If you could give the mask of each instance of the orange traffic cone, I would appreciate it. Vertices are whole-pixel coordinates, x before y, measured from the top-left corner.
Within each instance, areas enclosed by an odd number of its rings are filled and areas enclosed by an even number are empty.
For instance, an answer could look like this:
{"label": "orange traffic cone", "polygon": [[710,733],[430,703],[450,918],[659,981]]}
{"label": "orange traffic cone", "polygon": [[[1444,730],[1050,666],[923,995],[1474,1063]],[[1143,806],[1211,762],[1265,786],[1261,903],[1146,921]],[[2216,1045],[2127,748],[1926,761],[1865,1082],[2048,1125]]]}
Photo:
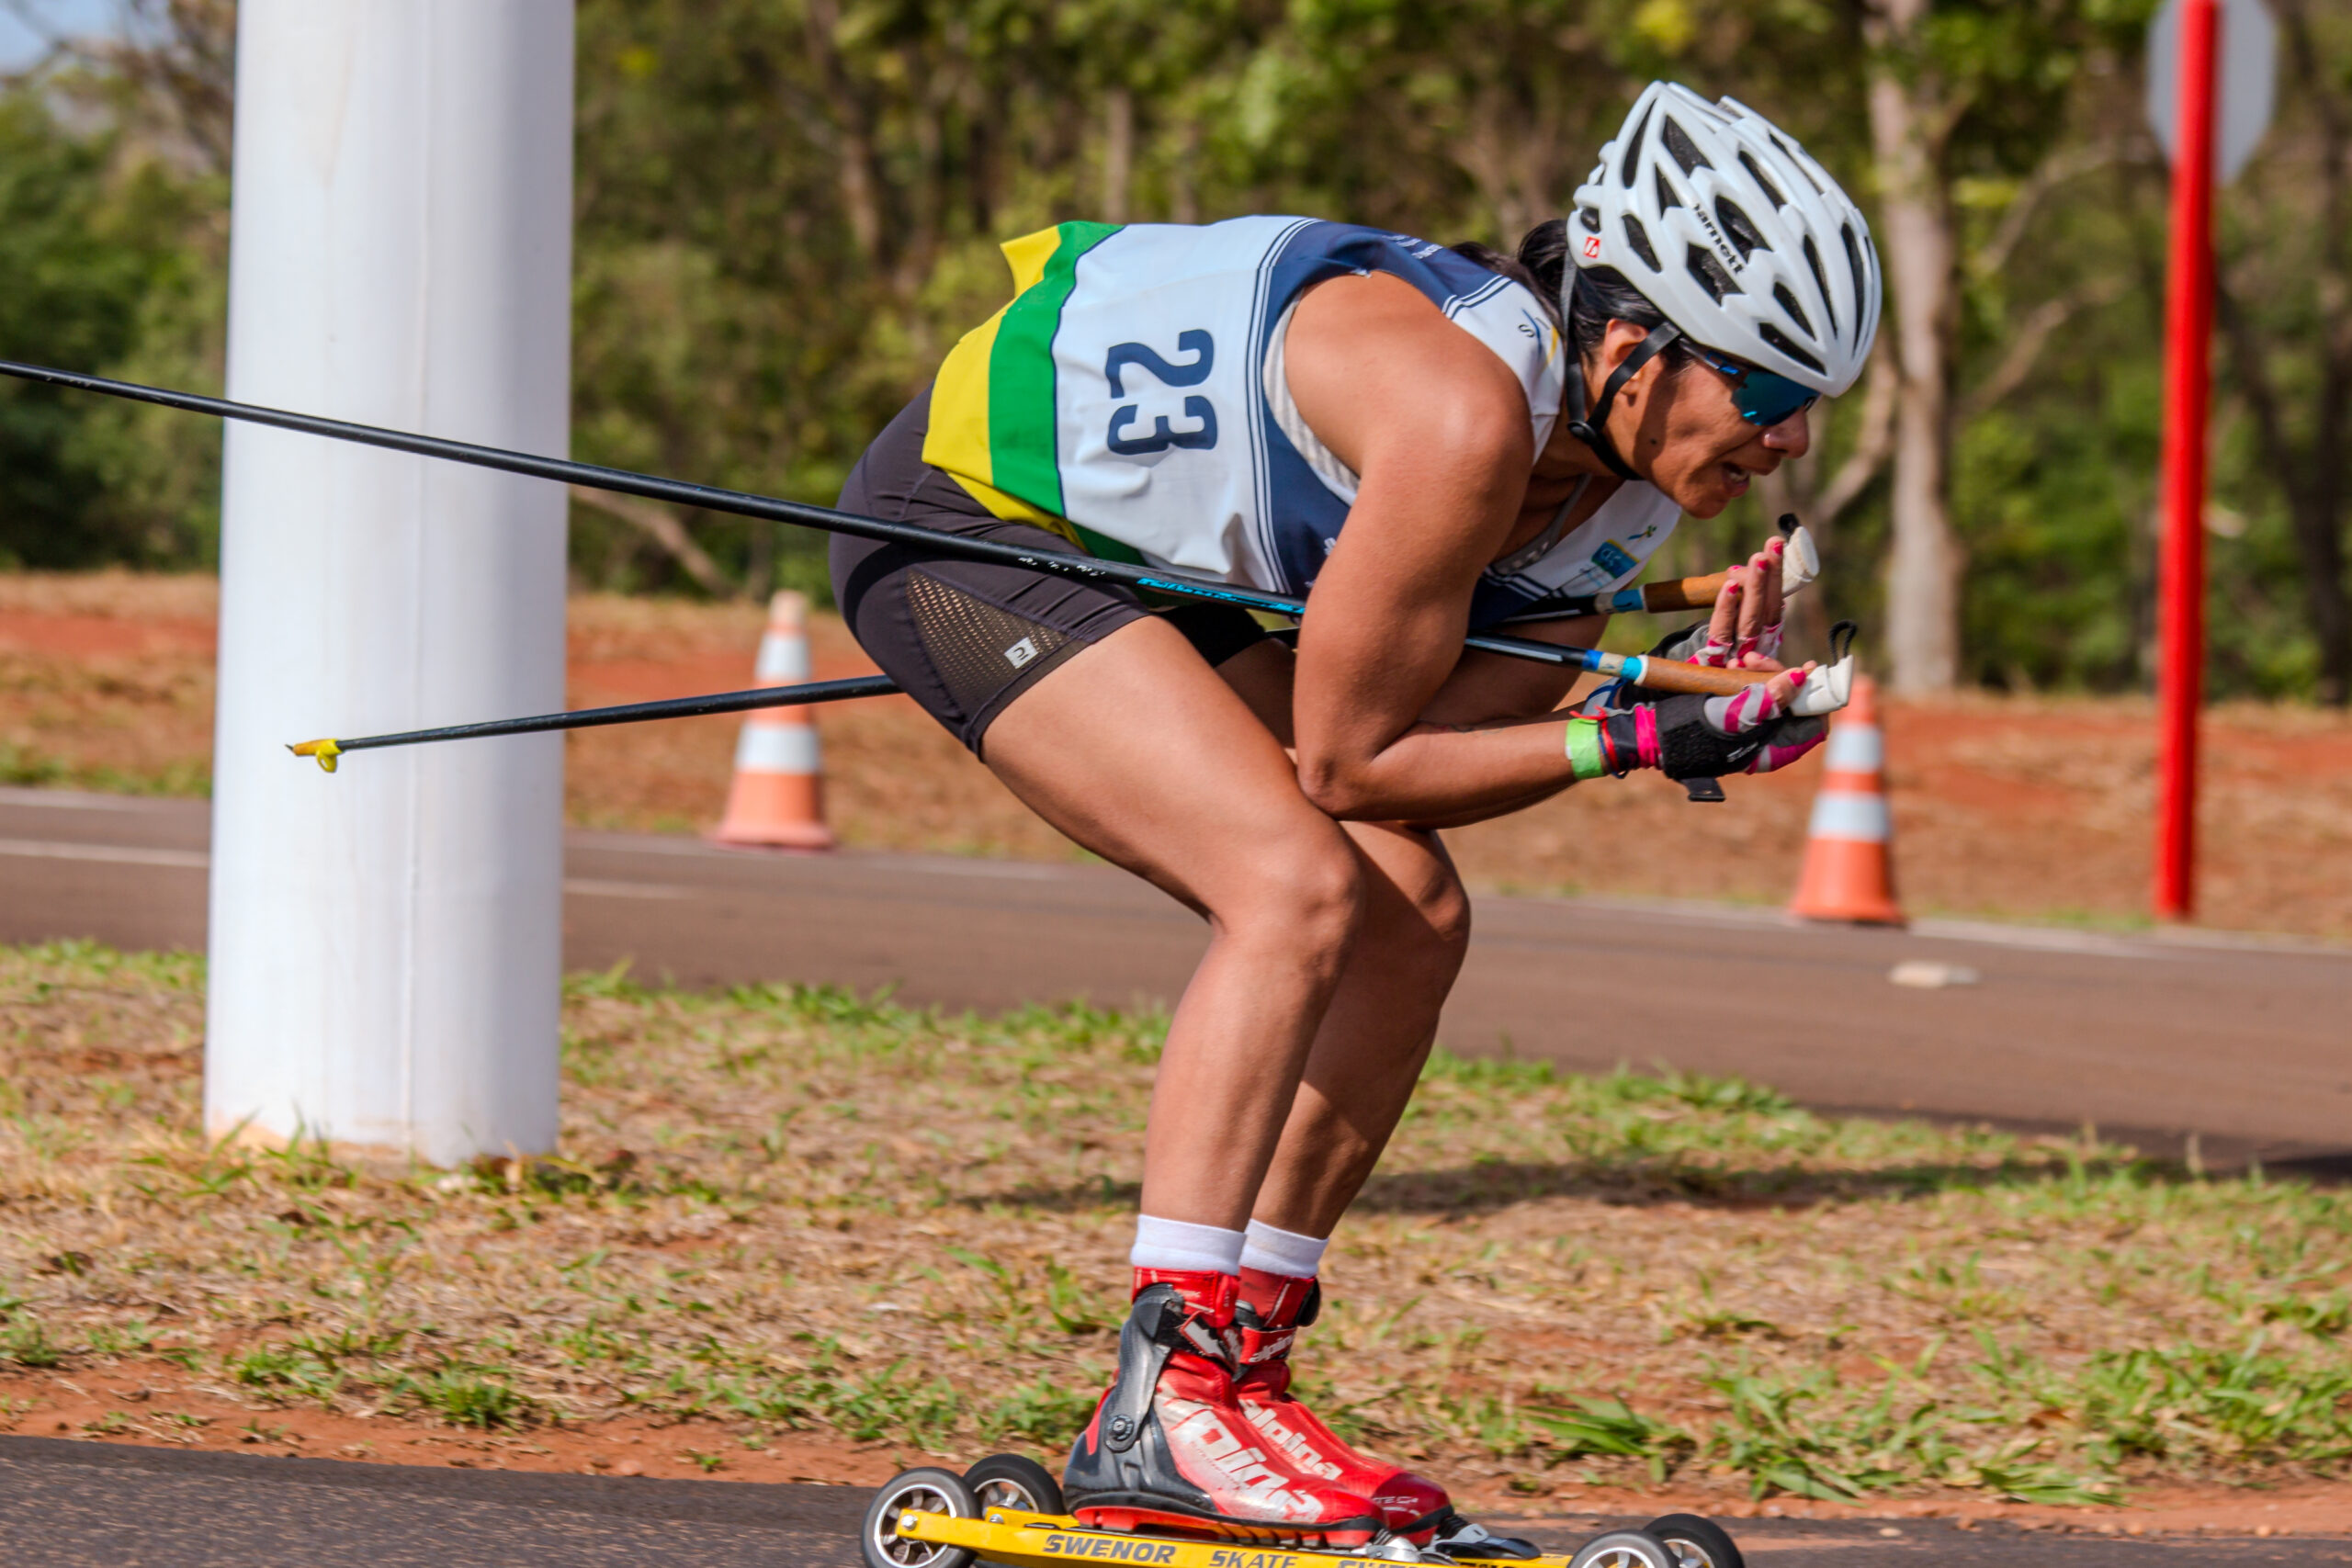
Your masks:
{"label": "orange traffic cone", "polygon": [[1891,852],[1891,818],[1884,791],[1884,748],[1875,711],[1875,687],[1868,677],[1855,679],[1850,705],[1834,720],[1827,748],[1826,773],[1811,816],[1806,855],[1799,886],[1789,910],[1800,918],[1817,920],[1895,925],[1907,923],[1894,894]]}
{"label": "orange traffic cone", "polygon": [[[712,837],[723,843],[809,851],[831,850],[836,841],[823,820],[820,754],[817,730],[809,711],[803,706],[752,711],[741,732],[733,778],[724,819]],[[755,667],[755,682],[763,686],[796,684],[810,680],[807,597],[787,590],[774,594]]]}

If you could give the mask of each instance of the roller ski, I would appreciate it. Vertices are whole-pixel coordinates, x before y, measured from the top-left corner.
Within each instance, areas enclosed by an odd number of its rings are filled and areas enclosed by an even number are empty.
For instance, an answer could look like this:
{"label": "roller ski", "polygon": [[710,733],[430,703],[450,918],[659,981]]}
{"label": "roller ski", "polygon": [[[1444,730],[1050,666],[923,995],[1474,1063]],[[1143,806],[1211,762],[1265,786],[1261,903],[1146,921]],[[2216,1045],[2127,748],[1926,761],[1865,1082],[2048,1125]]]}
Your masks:
{"label": "roller ski", "polygon": [[1720,1528],[1694,1516],[1666,1516],[1646,1531],[1611,1531],[1565,1558],[1548,1558],[1533,1543],[1496,1536],[1461,1517],[1436,1483],[1356,1453],[1289,1393],[1288,1349],[1298,1329],[1313,1323],[1320,1298],[1313,1279],[1143,1269],[1121,1340],[1117,1371],[1057,1481],[1034,1460],[994,1455],[961,1475],[934,1468],[906,1472],[879,1491],[866,1511],[860,1545],[868,1568],[968,1568],[976,1561],[1023,1568],[1080,1560],[1174,1568],[1311,1568],[1320,1562],[1465,1563],[1504,1560],[1580,1568],[1745,1568],[1736,1546]]}
{"label": "roller ski", "polygon": [[[962,1473],[930,1468],[903,1472],[876,1493],[864,1517],[860,1543],[865,1568],[971,1568],[977,1562],[1009,1568],[1048,1568],[1075,1562],[1139,1565],[1143,1568],[1363,1568],[1367,1562],[1445,1564],[1467,1561],[1382,1529],[1355,1549],[1213,1539],[1191,1529],[1169,1534],[1157,1528],[1124,1531],[1082,1524],[1071,1515],[1060,1486],[1044,1467],[1024,1457],[999,1454]],[[1541,1553],[1528,1560],[1535,1568],[1746,1568],[1739,1548],[1722,1526],[1697,1515],[1664,1515],[1640,1529],[1607,1530],[1566,1553]]]}

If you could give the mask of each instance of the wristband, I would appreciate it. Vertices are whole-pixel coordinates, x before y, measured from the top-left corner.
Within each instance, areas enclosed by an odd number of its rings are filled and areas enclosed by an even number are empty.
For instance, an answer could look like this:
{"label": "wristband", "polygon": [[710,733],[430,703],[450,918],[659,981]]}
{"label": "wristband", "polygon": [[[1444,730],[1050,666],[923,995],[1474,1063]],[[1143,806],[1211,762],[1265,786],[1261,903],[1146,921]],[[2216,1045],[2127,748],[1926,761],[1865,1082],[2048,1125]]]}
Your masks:
{"label": "wristband", "polygon": [[1610,773],[1603,750],[1600,720],[1580,717],[1568,720],[1566,728],[1565,751],[1571,763],[1574,779],[1583,782]]}

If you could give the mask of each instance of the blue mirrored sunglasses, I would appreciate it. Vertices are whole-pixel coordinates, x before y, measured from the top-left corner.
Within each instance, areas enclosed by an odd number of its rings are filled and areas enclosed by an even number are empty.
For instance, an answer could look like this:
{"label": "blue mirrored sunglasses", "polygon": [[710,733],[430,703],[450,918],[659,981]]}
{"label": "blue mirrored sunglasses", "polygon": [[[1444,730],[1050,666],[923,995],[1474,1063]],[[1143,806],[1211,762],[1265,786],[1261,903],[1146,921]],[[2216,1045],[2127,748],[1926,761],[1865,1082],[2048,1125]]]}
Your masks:
{"label": "blue mirrored sunglasses", "polygon": [[1820,394],[1783,376],[1693,344],[1697,357],[1732,383],[1734,406],[1747,422],[1764,428],[1778,424],[1812,407]]}

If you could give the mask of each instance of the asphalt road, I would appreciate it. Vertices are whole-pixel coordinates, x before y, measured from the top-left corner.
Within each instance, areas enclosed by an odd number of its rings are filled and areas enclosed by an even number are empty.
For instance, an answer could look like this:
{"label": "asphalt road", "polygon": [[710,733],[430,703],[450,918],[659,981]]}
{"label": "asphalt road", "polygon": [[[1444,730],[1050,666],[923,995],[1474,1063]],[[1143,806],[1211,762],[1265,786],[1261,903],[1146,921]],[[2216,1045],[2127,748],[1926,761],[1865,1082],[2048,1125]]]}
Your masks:
{"label": "asphalt road", "polygon": [[[502,1473],[139,1448],[0,1436],[0,1562],[45,1568],[241,1568],[288,1562],[313,1568],[855,1568],[854,1540],[866,1495],[853,1488]],[[2203,1568],[2207,1565],[2305,1568],[2352,1562],[2352,1541],[2310,1538],[2119,1539],[1985,1527],[1964,1532],[1940,1521],[1733,1520],[1734,1534],[1759,1568]],[[1566,1550],[1597,1530],[1642,1519],[1563,1521],[1530,1531],[1552,1550]]]}
{"label": "asphalt road", "polygon": [[[2145,938],[1924,919],[1907,932],[1792,926],[1771,912],[1590,899],[1480,898],[1472,953],[1442,1024],[1445,1043],[1465,1054],[1509,1052],[1588,1069],[1657,1062],[1766,1081],[1813,1105],[2122,1132],[2157,1152],[2182,1153],[2191,1134],[2214,1168],[2247,1159],[2352,1175],[2352,951],[2184,933]],[[630,958],[639,974],[697,985],[777,978],[881,987],[910,1002],[988,1008],[1080,995],[1111,1004],[1177,996],[1206,939],[1201,922],[1152,889],[1112,868],[879,854],[797,857],[729,851],[678,838],[575,833],[569,841],[565,906],[567,964],[600,967]],[[208,814],[200,803],[0,789],[0,942],[86,936],[125,947],[202,946]],[[1931,990],[1891,985],[1890,970],[1909,960],[1974,970],[1978,983]]]}

